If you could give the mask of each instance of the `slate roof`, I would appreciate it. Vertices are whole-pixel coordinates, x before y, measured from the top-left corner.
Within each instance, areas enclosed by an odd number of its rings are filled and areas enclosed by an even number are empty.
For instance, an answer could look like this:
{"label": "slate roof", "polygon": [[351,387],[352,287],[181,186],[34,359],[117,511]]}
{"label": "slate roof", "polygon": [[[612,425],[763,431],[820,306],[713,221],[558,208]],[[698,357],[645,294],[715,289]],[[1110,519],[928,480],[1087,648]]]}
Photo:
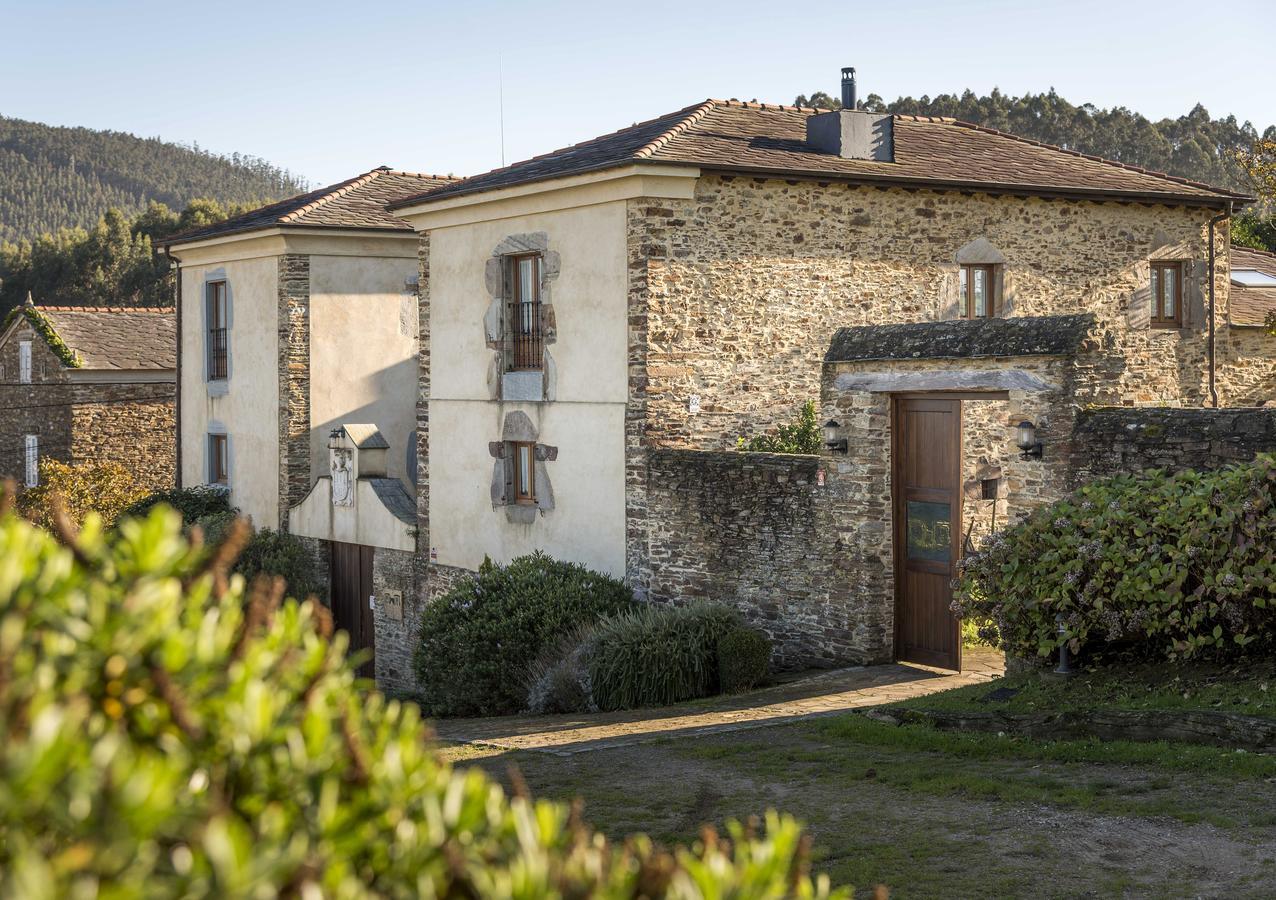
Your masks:
{"label": "slate roof", "polygon": [[1226,200],[1244,202],[1252,199],[1237,193],[1044,144],[953,119],[898,115],[893,117],[894,162],[848,159],[815,149],[806,142],[806,118],[823,110],[751,102],[710,100],[610,134],[394,202],[392,209],[454,196],[641,162],[692,165],[711,170],[819,177],[865,183],[931,186],[1071,196],[1114,196],[1221,205]]}
{"label": "slate roof", "polygon": [[833,337],[824,361],[831,362],[1006,357],[1048,355],[1055,356],[1070,355],[1076,351],[1095,322],[1094,314],[1086,313],[1060,316],[1018,317],[863,326],[840,329]]}
{"label": "slate roof", "polygon": [[62,341],[81,358],[81,368],[89,370],[171,370],[176,368],[176,316],[173,308],[132,308],[37,306],[37,310],[45,315]]}
{"label": "slate roof", "polygon": [[359,228],[411,232],[411,225],[386,211],[389,202],[454,182],[454,177],[401,172],[382,167],[345,181],[268,205],[222,222],[173,235],[158,242],[165,247],[237,233],[276,227],[329,228]]}
{"label": "slate roof", "polygon": [[[1234,282],[1229,285],[1229,321],[1231,325],[1241,327],[1262,327],[1268,315],[1276,312],[1276,287],[1253,287],[1238,285]],[[1243,269],[1253,269],[1276,277],[1276,254],[1235,246],[1230,247],[1230,266],[1232,270]]]}
{"label": "slate roof", "polygon": [[359,424],[345,424],[341,426],[352,443],[359,449],[388,449],[390,445],[376,425],[372,424]]}

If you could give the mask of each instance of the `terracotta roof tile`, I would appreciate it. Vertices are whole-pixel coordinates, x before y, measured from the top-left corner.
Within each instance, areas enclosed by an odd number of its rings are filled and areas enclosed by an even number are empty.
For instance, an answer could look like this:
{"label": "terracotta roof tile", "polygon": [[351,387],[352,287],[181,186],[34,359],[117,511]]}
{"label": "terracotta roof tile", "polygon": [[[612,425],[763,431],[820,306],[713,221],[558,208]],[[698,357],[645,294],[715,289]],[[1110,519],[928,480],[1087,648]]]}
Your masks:
{"label": "terracotta roof tile", "polygon": [[82,368],[93,370],[161,370],[176,368],[176,322],[173,307],[139,307],[120,308],[98,307],[37,306],[37,310],[45,315],[62,341],[81,358]]}
{"label": "terracotta roof tile", "polygon": [[382,167],[337,184],[271,204],[216,224],[189,230],[166,238],[158,243],[168,246],[232,234],[274,227],[365,228],[384,230],[411,231],[410,225],[387,212],[387,205],[392,201],[456,181],[452,177],[401,172]]}
{"label": "terracotta roof tile", "polygon": [[391,209],[458,195],[598,170],[642,161],[699,166],[706,169],[842,179],[870,183],[911,184],[1000,191],[1023,191],[1071,196],[1112,195],[1178,202],[1245,201],[1243,195],[945,118],[894,115],[894,162],[848,159],[812,148],[806,141],[806,119],[821,110],[752,102],[709,100],[656,119],[491,172],[455,182],[391,203]]}

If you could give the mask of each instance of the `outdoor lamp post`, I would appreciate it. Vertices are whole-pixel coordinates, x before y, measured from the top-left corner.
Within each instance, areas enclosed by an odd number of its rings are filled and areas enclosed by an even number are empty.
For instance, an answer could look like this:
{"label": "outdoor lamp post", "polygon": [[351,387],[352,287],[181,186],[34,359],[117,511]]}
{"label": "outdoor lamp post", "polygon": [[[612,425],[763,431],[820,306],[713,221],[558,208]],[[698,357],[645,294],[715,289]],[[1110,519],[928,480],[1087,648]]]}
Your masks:
{"label": "outdoor lamp post", "polygon": [[1043,451],[1043,443],[1037,439],[1036,427],[1032,422],[1025,420],[1019,423],[1017,427],[1017,436],[1016,443],[1021,452],[1021,457],[1026,460],[1034,458],[1041,459]]}
{"label": "outdoor lamp post", "polygon": [[841,434],[841,424],[834,419],[830,419],[822,428],[825,445],[829,451],[848,454],[848,439]]}
{"label": "outdoor lamp post", "polygon": [[1070,665],[1070,657],[1067,642],[1062,639],[1067,635],[1062,614],[1056,614],[1057,632],[1061,642],[1059,648],[1059,659],[1054,674],[1061,676],[1070,676],[1076,673]]}

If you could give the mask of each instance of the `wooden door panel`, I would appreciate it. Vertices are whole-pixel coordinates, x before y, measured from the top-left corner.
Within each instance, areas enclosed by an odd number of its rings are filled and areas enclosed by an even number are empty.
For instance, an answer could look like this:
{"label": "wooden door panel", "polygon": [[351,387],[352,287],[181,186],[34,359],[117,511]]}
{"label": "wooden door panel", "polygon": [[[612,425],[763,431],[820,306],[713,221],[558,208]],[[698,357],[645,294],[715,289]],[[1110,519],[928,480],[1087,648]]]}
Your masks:
{"label": "wooden door panel", "polygon": [[960,668],[960,626],[950,609],[955,561],[960,550],[961,516],[960,498],[961,408],[959,399],[897,399],[893,446],[893,472],[896,596],[895,625],[897,659],[956,669]]}
{"label": "wooden door panel", "polygon": [[[330,590],[331,604],[335,627],[348,633],[350,652],[365,649],[374,653],[374,619],[371,607],[373,558],[374,548],[349,543],[331,542]],[[374,674],[374,661],[370,659],[359,668],[359,674],[370,677]]]}

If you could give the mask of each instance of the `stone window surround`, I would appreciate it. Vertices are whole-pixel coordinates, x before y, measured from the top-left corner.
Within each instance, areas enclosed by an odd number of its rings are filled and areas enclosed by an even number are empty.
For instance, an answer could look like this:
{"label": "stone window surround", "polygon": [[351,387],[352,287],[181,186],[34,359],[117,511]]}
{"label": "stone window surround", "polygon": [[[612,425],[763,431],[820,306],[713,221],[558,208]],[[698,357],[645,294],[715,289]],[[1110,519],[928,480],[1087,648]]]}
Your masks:
{"label": "stone window surround", "polygon": [[[547,232],[509,234],[493,250],[485,265],[484,280],[489,299],[483,322],[486,346],[494,353],[489,365],[488,382],[491,399],[530,402],[553,401],[556,396],[556,363],[550,351],[557,334],[552,287],[559,274],[561,265],[559,254],[549,248]],[[530,254],[539,256],[539,307],[542,366],[540,370],[510,371],[511,324],[507,312],[512,290],[511,258]]]}
{"label": "stone window surround", "polygon": [[[1151,306],[1150,327],[1154,329],[1179,329],[1183,327],[1184,317],[1184,303],[1185,293],[1184,286],[1185,274],[1190,265],[1182,260],[1152,259],[1149,264],[1149,286],[1151,293]],[[1156,295],[1157,269],[1173,271],[1175,281],[1174,315],[1170,317],[1161,316],[1161,298]]]}
{"label": "stone window surround", "polygon": [[1006,291],[1005,278],[1007,260],[1004,254],[988,240],[981,236],[967,243],[955,253],[951,270],[953,274],[950,283],[945,284],[941,301],[941,320],[969,318],[966,313],[966,298],[961,289],[961,274],[966,267],[987,267],[991,272],[989,288],[990,318],[1007,317],[1013,310],[1015,298]]}
{"label": "stone window surround", "polygon": [[[229,384],[233,374],[233,289],[223,266],[204,272],[200,294],[201,300],[200,320],[204,343],[204,378],[208,396],[213,397],[225,396],[229,391]],[[226,377],[222,379],[213,379],[209,377],[212,351],[211,344],[211,323],[209,319],[209,296],[210,284],[219,283],[224,284],[225,324],[227,335],[226,360]]]}
{"label": "stone window surround", "polygon": [[[205,484],[211,488],[229,491],[233,485],[234,462],[233,440],[224,424],[216,420],[211,420],[207,426],[206,439],[204,443],[204,460]],[[216,436],[225,438],[225,455],[226,481],[221,483],[214,481],[212,450],[212,438]]]}
{"label": "stone window surround", "polygon": [[[538,514],[544,515],[553,510],[555,505],[553,487],[549,476],[547,464],[556,461],[559,448],[539,442],[539,432],[526,413],[517,410],[506,414],[503,423],[501,440],[490,442],[488,446],[489,455],[494,459],[490,489],[493,510],[504,509],[509,523],[529,525],[534,523]],[[520,444],[533,446],[533,496],[528,500],[519,500],[516,495],[516,479],[515,468],[517,464],[515,449]]]}

